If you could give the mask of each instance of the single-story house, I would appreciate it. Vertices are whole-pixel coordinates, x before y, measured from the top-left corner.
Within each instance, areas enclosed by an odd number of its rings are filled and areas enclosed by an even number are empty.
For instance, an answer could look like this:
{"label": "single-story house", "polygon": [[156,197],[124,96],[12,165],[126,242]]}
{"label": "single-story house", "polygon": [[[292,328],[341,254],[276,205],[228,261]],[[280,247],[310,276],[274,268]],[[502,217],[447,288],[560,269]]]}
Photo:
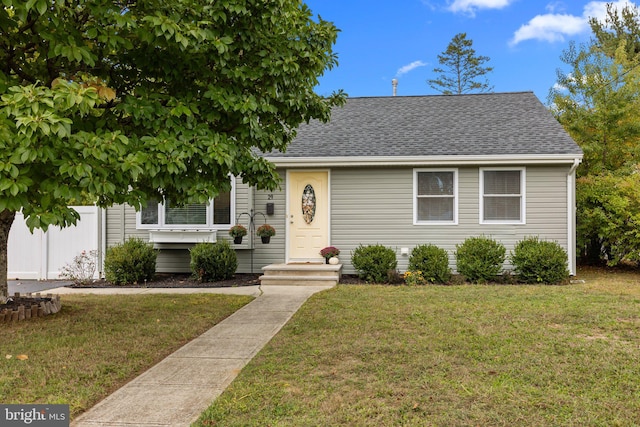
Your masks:
{"label": "single-story house", "polygon": [[272,264],[322,262],[319,249],[331,245],[341,250],[340,260],[344,273],[355,273],[350,261],[352,251],[361,244],[382,244],[396,250],[399,271],[406,271],[410,250],[417,245],[431,243],[447,250],[455,272],[455,246],[471,236],[489,236],[503,243],[509,252],[520,239],[531,236],[558,242],[567,252],[570,272],[575,273],[575,171],[582,158],[582,151],[542,103],[530,92],[443,96],[364,97],[348,99],[343,107],[334,109],[330,123],[311,122],[300,127],[296,138],[285,153],[268,153],[264,156],[275,164],[283,180],[282,190],[272,192],[258,191],[235,179],[231,193],[221,195],[207,205],[193,205],[174,209],[158,204],[150,205],[137,214],[130,206],[115,206],[106,210],[106,245],[110,246],[135,236],[151,241],[159,250],[157,272],[189,272],[189,248],[197,241],[231,240],[227,230],[236,223],[255,228],[266,222],[272,225],[277,233],[267,245],[255,236],[246,236],[241,244],[233,244],[239,259],[239,272],[259,272],[262,267]]}

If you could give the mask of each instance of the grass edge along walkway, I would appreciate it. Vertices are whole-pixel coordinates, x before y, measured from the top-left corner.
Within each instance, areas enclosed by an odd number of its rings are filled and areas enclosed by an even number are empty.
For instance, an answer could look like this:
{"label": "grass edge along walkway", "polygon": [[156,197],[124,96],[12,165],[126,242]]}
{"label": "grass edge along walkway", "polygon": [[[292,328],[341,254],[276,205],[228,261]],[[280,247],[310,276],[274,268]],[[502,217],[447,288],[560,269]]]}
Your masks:
{"label": "grass edge along walkway", "polygon": [[443,286],[411,287],[340,285],[336,288],[313,296],[201,417],[195,425],[251,426],[272,425],[284,426],[367,425],[387,426],[546,425],[638,425],[640,404],[640,275],[632,272],[610,273],[598,270],[584,270],[576,277],[586,282],[564,286]]}
{"label": "grass edge along walkway", "polygon": [[0,401],[4,403],[28,403],[69,404],[72,419],[194,338],[203,333],[251,301],[252,297],[247,296],[208,294],[148,294],[144,295],[63,295],[63,309],[55,315],[27,322],[22,322],[0,326]]}

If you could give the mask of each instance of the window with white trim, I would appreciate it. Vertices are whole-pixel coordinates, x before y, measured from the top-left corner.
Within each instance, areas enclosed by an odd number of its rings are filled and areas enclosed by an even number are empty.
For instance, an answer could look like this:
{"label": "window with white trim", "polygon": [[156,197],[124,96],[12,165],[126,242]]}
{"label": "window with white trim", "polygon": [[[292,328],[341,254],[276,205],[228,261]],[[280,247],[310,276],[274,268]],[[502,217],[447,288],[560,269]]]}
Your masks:
{"label": "window with white trim", "polygon": [[481,215],[480,219],[481,223],[500,223],[525,224],[525,168],[497,168],[493,169],[483,168],[480,171],[480,211]]}
{"label": "window with white trim", "polygon": [[232,191],[221,193],[208,203],[197,203],[184,205],[179,207],[171,205],[170,201],[162,203],[157,200],[150,200],[137,215],[137,227],[143,229],[224,229],[231,226],[235,213],[234,199],[235,185],[232,185]]}
{"label": "window with white trim", "polygon": [[450,169],[446,170],[438,169],[414,169],[414,224],[457,224],[458,196],[458,176],[457,169]]}

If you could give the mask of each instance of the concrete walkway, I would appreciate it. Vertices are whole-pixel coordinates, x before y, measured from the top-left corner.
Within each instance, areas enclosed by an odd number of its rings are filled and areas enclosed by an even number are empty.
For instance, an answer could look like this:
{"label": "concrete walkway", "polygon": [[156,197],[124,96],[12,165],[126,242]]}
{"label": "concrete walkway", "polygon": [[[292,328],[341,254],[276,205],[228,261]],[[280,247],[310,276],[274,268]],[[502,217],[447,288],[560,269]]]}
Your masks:
{"label": "concrete walkway", "polygon": [[174,427],[189,426],[224,390],[233,380],[241,370],[286,323],[312,294],[330,288],[330,286],[250,286],[233,288],[165,289],[82,289],[60,288],[47,291],[56,294],[84,293],[107,294],[124,293],[131,294],[154,293],[223,293],[253,295],[257,298],[199,337],[190,342],[74,420],[70,425],[75,427],[96,426],[170,426]]}

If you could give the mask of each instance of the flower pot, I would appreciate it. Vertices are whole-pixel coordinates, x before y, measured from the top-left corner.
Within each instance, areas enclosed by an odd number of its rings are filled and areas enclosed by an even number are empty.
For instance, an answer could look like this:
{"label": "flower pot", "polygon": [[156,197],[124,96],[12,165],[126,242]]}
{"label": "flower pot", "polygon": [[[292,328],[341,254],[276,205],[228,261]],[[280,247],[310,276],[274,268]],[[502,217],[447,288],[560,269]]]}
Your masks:
{"label": "flower pot", "polygon": [[243,239],[243,236],[238,236],[234,237],[234,244],[241,244]]}
{"label": "flower pot", "polygon": [[338,257],[332,257],[328,259],[328,264],[335,265],[336,265],[340,262],[339,261]]}
{"label": "flower pot", "polygon": [[270,237],[272,236],[261,236],[261,239],[263,244],[267,244],[270,243]]}

